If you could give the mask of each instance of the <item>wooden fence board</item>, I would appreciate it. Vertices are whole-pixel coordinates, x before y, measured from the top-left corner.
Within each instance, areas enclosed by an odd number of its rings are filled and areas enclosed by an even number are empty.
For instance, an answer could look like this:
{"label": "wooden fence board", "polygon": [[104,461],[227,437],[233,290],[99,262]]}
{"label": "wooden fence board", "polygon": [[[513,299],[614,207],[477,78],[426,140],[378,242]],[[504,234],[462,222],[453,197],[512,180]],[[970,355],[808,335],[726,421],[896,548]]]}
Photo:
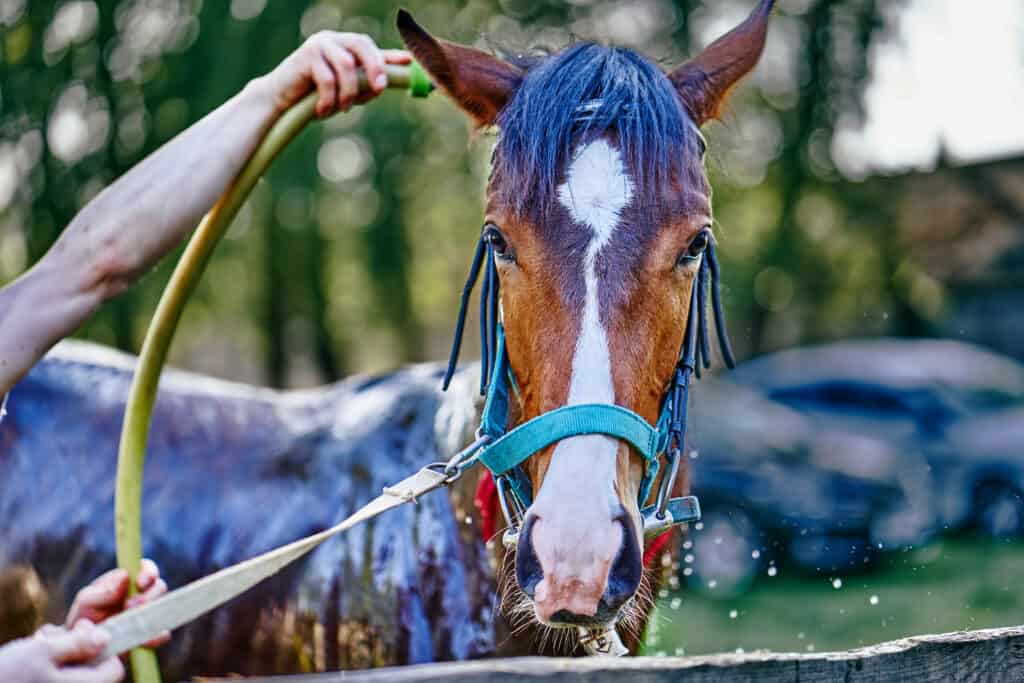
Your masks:
{"label": "wooden fence board", "polygon": [[956,683],[994,682],[999,683],[1024,682],[1024,626],[918,636],[842,652],[792,653],[757,652],[689,657],[645,657],[614,659],[589,658],[581,659],[542,658],[499,659],[419,665],[369,670],[255,679],[246,679],[248,683],[419,683],[442,680],[457,683],[505,683],[531,681],[550,683],[663,683],[671,682],[700,683],[834,683],[896,682],[900,681]]}

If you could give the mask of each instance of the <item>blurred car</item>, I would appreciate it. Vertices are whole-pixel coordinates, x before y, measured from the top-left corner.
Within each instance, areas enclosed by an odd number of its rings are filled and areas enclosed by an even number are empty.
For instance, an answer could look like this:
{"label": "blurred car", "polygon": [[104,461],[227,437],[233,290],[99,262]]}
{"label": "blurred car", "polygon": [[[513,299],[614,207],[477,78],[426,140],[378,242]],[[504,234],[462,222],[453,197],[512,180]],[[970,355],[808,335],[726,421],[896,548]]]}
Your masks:
{"label": "blurred car", "polygon": [[[1024,487],[1024,455],[1006,431],[1013,407],[1024,405],[1024,366],[1007,357],[957,341],[879,339],[843,342],[778,352],[744,363],[729,374],[731,380],[761,389],[768,397],[806,415],[819,429],[850,434],[872,434],[913,459],[904,466],[913,473],[922,455],[929,467],[919,475],[930,481],[941,526],[951,529],[977,525],[990,533],[1007,533],[1007,505],[1016,501],[1017,515],[1024,520],[1024,508],[1018,499]],[[1024,523],[1017,522],[1015,533],[1024,532]],[[994,521],[1001,513],[1004,522]]]}
{"label": "blurred car", "polygon": [[697,382],[690,408],[689,449],[693,492],[701,499],[703,522],[692,526],[689,539],[692,544],[683,554],[683,571],[691,584],[725,596],[741,592],[761,570],[774,575],[781,565],[792,564],[804,570],[841,574],[863,569],[877,552],[923,542],[934,529],[935,517],[926,487],[919,478],[908,476],[903,454],[871,436],[822,429],[797,411],[766,398],[761,392],[714,376]]}
{"label": "blurred car", "polygon": [[1024,405],[988,413],[958,422],[949,429],[945,452],[936,455],[944,491],[953,492],[959,491],[970,492],[971,496],[941,495],[944,515],[948,520],[966,520],[991,536],[1008,537],[1024,535]]}

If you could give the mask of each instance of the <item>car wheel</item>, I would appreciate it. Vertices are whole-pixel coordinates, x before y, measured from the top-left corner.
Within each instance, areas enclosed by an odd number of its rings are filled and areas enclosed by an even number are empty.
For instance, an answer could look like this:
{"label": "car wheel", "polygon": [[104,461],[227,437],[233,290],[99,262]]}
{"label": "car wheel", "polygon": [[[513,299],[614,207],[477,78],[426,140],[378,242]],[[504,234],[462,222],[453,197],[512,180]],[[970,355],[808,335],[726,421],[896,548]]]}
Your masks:
{"label": "car wheel", "polygon": [[975,519],[979,530],[988,536],[1002,538],[1024,535],[1024,497],[1018,488],[1005,481],[988,481],[979,486],[974,497]]}

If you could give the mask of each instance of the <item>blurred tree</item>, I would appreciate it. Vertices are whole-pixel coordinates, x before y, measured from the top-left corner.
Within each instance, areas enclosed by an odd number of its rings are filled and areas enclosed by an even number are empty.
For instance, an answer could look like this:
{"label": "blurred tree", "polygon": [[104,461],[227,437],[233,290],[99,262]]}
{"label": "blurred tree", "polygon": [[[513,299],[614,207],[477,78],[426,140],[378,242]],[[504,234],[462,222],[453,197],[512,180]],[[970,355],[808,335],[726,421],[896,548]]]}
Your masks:
{"label": "blurred tree", "polygon": [[[464,116],[441,97],[415,103],[393,93],[366,107],[311,127],[280,157],[225,240],[184,319],[171,361],[203,371],[278,386],[310,385],[358,371],[444,355],[460,285],[479,223],[491,139],[483,135],[467,146]],[[726,298],[741,352],[753,353],[792,343],[858,333],[921,334],[931,325],[911,296],[915,270],[894,228],[900,183],[856,183],[842,176],[830,156],[837,131],[859,123],[873,44],[893,38],[892,4],[868,0],[780,0],[767,56],[749,85],[739,90],[724,124],[710,128],[712,173],[729,289]],[[384,46],[399,45],[393,22],[395,5],[367,0],[306,0],[301,2],[166,0],[0,0],[3,61],[0,82],[0,282],[9,281],[41,255],[82,205],[116,177],[274,64],[317,29],[367,32]],[[407,3],[424,24],[449,39],[515,52],[590,38],[640,49],[668,68],[699,49],[749,10],[750,2],[669,1],[415,0]],[[110,303],[80,331],[82,336],[136,351],[171,266],[170,260],[130,293]]]}

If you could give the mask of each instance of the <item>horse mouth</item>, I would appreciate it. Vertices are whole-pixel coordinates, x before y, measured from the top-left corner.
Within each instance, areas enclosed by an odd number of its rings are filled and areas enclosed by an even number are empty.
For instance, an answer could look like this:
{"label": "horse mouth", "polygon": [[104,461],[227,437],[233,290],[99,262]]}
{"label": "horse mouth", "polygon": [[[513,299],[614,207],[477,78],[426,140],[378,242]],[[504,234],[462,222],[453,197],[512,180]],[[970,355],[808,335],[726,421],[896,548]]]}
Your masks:
{"label": "horse mouth", "polygon": [[606,631],[614,628],[617,620],[618,610],[614,610],[614,614],[609,614],[600,609],[594,616],[586,616],[575,614],[567,610],[561,610],[554,613],[547,621],[538,619],[543,624],[552,628],[597,630]]}

